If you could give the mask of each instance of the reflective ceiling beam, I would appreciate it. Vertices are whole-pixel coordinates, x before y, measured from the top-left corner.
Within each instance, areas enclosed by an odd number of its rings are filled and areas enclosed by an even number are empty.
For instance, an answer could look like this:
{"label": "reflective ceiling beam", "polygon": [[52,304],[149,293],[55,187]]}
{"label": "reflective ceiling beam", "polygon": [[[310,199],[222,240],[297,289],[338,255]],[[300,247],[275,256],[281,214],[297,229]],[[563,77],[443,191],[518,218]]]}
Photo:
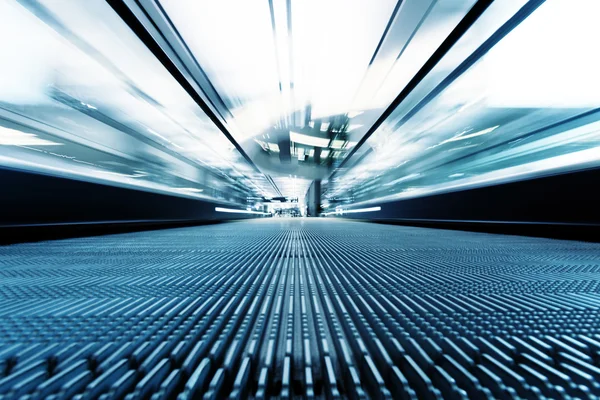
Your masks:
{"label": "reflective ceiling beam", "polygon": [[434,98],[444,90],[460,76],[478,61],[491,49],[516,27],[537,9],[545,0],[530,0],[511,18],[505,23],[480,46],[468,57],[449,75],[396,123],[393,128],[394,131],[398,129]]}
{"label": "reflective ceiling beam", "polygon": [[475,4],[426,62],[375,122],[358,142],[336,169],[332,173],[328,179],[332,179],[336,173],[344,167],[348,161],[357,151],[391,114],[396,108],[417,86],[438,63],[453,46],[494,1],[492,0],[478,0]]}
{"label": "reflective ceiling beam", "polygon": [[[271,179],[260,170],[230,133],[224,115],[230,113],[210,83],[180,37],[172,30],[167,33],[157,28],[157,15],[162,17],[162,24],[170,27],[170,22],[156,3],[150,0],[139,2],[131,0],[107,0],[107,2],[119,16],[148,48],[198,105],[210,119],[235,147],[256,172],[264,175],[270,183],[277,194],[282,196],[281,192]],[[205,91],[211,92],[209,97]],[[150,11],[154,18],[149,16]]]}

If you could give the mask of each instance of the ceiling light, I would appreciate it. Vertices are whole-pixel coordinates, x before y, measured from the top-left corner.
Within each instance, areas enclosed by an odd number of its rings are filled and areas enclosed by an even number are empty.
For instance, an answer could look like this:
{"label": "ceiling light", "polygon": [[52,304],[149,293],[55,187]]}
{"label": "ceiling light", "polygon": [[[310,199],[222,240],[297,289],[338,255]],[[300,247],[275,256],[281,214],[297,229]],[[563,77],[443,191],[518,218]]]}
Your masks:
{"label": "ceiling light", "polygon": [[337,149],[341,149],[343,148],[346,141],[342,140],[332,140],[330,146],[332,148]]}
{"label": "ceiling light", "polygon": [[290,131],[290,140],[294,142],[311,146],[320,147],[327,147],[329,144],[329,139],[310,136],[295,132]]}
{"label": "ceiling light", "polygon": [[340,208],[333,212],[325,213],[323,213],[323,215],[327,215],[336,214],[340,215],[353,213],[357,213],[372,212],[381,211],[381,206],[376,206],[378,207],[373,207],[367,208],[348,210],[344,210]]}
{"label": "ceiling light", "polygon": [[273,143],[267,143],[267,146],[269,150],[275,152],[279,152],[280,150],[278,145]]}

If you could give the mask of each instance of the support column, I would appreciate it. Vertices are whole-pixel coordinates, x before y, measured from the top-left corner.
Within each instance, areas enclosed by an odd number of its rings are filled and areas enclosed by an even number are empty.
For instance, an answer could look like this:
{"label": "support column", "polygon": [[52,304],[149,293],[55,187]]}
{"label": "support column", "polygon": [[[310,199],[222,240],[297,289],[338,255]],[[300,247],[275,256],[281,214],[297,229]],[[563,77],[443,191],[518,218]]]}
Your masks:
{"label": "support column", "polygon": [[318,217],[320,213],[321,209],[321,180],[314,180],[310,186],[306,196],[307,215],[311,217]]}

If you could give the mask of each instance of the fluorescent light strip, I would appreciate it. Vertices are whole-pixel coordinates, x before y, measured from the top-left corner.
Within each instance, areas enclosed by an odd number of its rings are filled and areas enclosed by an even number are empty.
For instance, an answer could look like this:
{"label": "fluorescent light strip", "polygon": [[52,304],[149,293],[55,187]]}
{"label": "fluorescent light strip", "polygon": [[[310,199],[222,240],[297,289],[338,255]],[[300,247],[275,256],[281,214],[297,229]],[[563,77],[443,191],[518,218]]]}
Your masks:
{"label": "fluorescent light strip", "polygon": [[315,137],[291,131],[290,132],[290,140],[297,143],[304,144],[309,146],[322,147],[328,147],[330,140],[326,138]]}
{"label": "fluorescent light strip", "polygon": [[373,207],[360,209],[348,210],[342,210],[328,213],[324,213],[324,215],[328,215],[335,214],[340,215],[354,213],[358,213],[371,212],[380,211],[382,207],[378,206],[377,207]]}
{"label": "fluorescent light strip", "polygon": [[215,211],[217,212],[234,213],[253,214],[267,215],[269,213],[253,211],[246,210],[232,209],[219,207],[215,207]]}

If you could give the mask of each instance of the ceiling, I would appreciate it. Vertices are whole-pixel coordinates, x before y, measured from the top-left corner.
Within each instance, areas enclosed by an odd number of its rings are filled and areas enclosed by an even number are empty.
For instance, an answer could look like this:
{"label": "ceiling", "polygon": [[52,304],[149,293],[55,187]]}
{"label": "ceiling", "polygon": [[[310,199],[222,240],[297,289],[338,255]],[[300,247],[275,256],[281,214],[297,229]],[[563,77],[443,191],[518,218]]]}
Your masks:
{"label": "ceiling", "polygon": [[484,184],[598,162],[600,98],[600,62],[592,48],[600,29],[594,18],[600,10],[596,0],[567,1],[515,0],[224,0],[91,0],[87,1],[21,0],[0,2],[0,35],[3,60],[0,70],[0,165],[30,169],[193,197],[206,197],[239,205],[276,197],[303,198],[312,180],[323,180],[327,203],[347,201],[360,204]]}
{"label": "ceiling", "polygon": [[148,32],[163,38],[159,43],[163,51],[180,62],[179,70],[187,70],[186,80],[198,84],[204,98],[227,132],[262,173],[270,177],[284,197],[298,195],[292,180],[327,179],[350,153],[407,83],[472,7],[476,0],[381,0],[376,3],[366,0],[227,0],[215,2],[168,0],[156,0],[127,5]]}

